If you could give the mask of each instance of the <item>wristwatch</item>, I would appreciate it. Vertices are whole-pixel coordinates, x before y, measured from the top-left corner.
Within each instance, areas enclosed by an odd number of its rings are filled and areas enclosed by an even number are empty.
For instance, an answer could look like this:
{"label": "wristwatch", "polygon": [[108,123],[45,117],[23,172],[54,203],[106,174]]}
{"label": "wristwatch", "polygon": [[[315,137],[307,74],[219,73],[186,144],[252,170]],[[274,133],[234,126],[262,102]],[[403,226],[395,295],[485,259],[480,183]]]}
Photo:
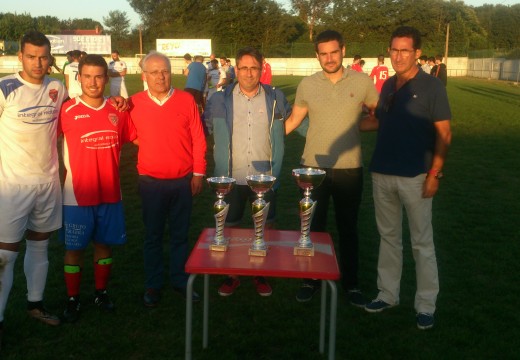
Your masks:
{"label": "wristwatch", "polygon": [[439,180],[443,178],[444,176],[443,172],[441,170],[437,169],[431,169],[428,171],[428,175],[432,175],[437,179]]}

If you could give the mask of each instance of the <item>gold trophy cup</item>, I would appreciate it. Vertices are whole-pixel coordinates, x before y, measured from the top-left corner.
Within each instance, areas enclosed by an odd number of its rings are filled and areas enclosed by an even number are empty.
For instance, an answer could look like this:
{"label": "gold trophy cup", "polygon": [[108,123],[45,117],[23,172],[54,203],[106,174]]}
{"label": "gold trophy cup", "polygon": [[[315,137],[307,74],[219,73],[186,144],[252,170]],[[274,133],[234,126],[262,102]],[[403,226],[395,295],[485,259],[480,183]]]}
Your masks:
{"label": "gold trophy cup", "polygon": [[255,238],[249,251],[249,255],[254,256],[267,256],[267,246],[264,240],[264,230],[269,210],[270,203],[267,203],[263,198],[264,194],[271,189],[274,184],[276,177],[268,175],[250,175],[245,178],[250,189],[257,194],[257,199],[252,204],[252,216],[255,229]]}
{"label": "gold trophy cup", "polygon": [[214,217],[216,222],[215,233],[214,237],[210,246],[210,250],[215,251],[227,251],[228,241],[224,236],[224,227],[229,208],[229,204],[224,201],[224,196],[230,192],[236,182],[235,178],[223,177],[209,177],[207,182],[211,189],[216,192],[218,200],[214,204],[213,208],[214,212]]}
{"label": "gold trophy cup", "polygon": [[293,169],[292,174],[298,186],[304,190],[304,198],[299,201],[299,211],[301,223],[301,234],[296,247],[294,247],[294,255],[303,256],[314,256],[314,246],[310,237],[310,227],[317,203],[310,198],[312,189],[317,188],[322,182],[325,177],[326,173],[324,170],[312,168],[302,168],[298,169]]}

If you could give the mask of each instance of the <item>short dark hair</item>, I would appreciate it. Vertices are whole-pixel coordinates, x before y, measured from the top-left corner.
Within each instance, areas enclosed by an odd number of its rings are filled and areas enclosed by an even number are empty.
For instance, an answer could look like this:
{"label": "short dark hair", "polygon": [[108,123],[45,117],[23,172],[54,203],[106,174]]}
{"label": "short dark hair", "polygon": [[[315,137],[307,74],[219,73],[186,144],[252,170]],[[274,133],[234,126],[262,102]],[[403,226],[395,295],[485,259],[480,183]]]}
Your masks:
{"label": "short dark hair", "polygon": [[410,26],[401,26],[396,29],[392,34],[390,39],[389,46],[390,48],[394,38],[400,38],[404,37],[411,38],[413,41],[413,46],[414,50],[421,49],[422,43],[420,32],[415,28]]}
{"label": "short dark hair", "polygon": [[331,41],[337,41],[339,44],[340,48],[344,48],[345,44],[344,40],[341,34],[338,32],[334,30],[325,30],[317,35],[314,44],[316,54],[318,51],[318,46],[319,44]]}
{"label": "short dark hair", "polygon": [[423,61],[427,61],[428,59],[428,57],[426,55],[422,55],[418,58]]}
{"label": "short dark hair", "polygon": [[443,58],[443,55],[439,54],[435,56],[435,60],[438,60],[442,62]]}
{"label": "short dark hair", "polygon": [[248,55],[252,57],[261,65],[263,62],[263,56],[261,52],[257,49],[252,47],[244,47],[246,48],[239,49],[236,55],[236,58],[235,60],[237,67],[239,63],[243,56]]}
{"label": "short dark hair", "polygon": [[81,76],[83,66],[86,65],[102,67],[104,71],[105,76],[108,76],[108,66],[106,60],[100,55],[92,54],[88,54],[81,59],[78,66],[79,73]]}
{"label": "short dark hair", "polygon": [[428,57],[428,61],[435,62],[435,57],[431,56],[433,57]]}
{"label": "short dark hair", "polygon": [[40,47],[44,46],[48,46],[49,52],[50,54],[51,46],[49,39],[42,33],[38,31],[34,30],[30,30],[23,35],[20,41],[20,51],[23,53],[25,46],[25,44],[29,43],[29,44]]}
{"label": "short dark hair", "polygon": [[111,51],[111,53],[115,53],[119,55],[120,54],[119,51],[114,49],[114,50]]}
{"label": "short dark hair", "polygon": [[192,56],[188,53],[187,53],[182,57],[186,60],[192,60]]}
{"label": "short dark hair", "polygon": [[74,59],[78,59],[78,61],[81,57],[81,51],[79,50],[73,50],[72,52],[71,50],[71,54],[70,56]]}
{"label": "short dark hair", "polygon": [[384,56],[385,55],[379,54],[377,58],[378,60],[378,62],[384,62]]}
{"label": "short dark hair", "polygon": [[361,55],[357,54],[355,56],[354,54],[353,60],[361,60],[362,59]]}

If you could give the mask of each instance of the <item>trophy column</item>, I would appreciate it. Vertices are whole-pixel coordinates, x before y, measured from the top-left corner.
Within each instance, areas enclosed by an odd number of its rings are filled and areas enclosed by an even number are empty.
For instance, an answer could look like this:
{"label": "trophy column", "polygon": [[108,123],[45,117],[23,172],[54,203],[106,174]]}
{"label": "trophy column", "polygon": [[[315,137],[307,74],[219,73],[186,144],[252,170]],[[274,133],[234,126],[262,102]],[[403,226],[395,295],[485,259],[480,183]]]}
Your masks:
{"label": "trophy column", "polygon": [[326,174],[324,170],[311,168],[303,168],[299,169],[294,169],[292,172],[293,177],[300,188],[304,190],[304,198],[299,203],[299,211],[301,223],[301,234],[297,245],[294,249],[294,255],[303,256],[314,256],[314,246],[310,237],[310,227],[315,210],[317,202],[311,199],[311,190],[319,186],[322,182]]}
{"label": "trophy column", "polygon": [[210,245],[210,250],[215,251],[227,251],[228,241],[224,236],[224,226],[229,208],[229,204],[224,201],[224,196],[230,192],[236,182],[235,179],[227,177],[212,177],[207,179],[207,182],[211,189],[216,192],[218,200],[214,204],[213,208],[216,225],[215,228],[215,234],[211,244]]}
{"label": "trophy column", "polygon": [[275,177],[267,175],[251,175],[246,177],[247,185],[257,194],[257,198],[252,205],[252,215],[255,231],[255,237],[251,247],[249,250],[249,255],[254,256],[267,256],[267,246],[264,240],[264,231],[269,209],[270,203],[267,203],[263,198],[264,194],[271,189],[276,179]]}

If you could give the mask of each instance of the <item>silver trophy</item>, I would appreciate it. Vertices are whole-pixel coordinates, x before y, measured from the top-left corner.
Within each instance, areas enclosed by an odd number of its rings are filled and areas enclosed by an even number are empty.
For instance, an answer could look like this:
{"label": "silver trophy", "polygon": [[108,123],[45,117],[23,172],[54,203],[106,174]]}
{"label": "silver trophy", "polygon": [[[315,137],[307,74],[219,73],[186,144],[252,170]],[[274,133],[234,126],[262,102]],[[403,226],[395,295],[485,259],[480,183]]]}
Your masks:
{"label": "silver trophy", "polygon": [[314,246],[310,237],[310,227],[317,203],[310,198],[311,190],[318,187],[322,182],[325,177],[326,173],[324,170],[312,168],[302,168],[298,169],[293,169],[292,174],[298,186],[304,190],[304,198],[299,201],[299,211],[301,223],[301,234],[297,245],[294,249],[294,255],[305,256],[314,256]]}
{"label": "silver trophy", "polygon": [[214,204],[213,208],[214,212],[214,217],[216,222],[215,233],[214,237],[210,246],[210,250],[217,251],[227,251],[228,241],[224,236],[224,226],[229,209],[229,205],[223,200],[225,195],[229,193],[237,181],[233,178],[225,177],[209,177],[207,182],[212,190],[216,192],[218,200]]}
{"label": "silver trophy", "polygon": [[267,246],[264,240],[264,230],[269,210],[270,203],[267,203],[263,198],[264,194],[271,189],[276,179],[274,176],[266,175],[260,174],[262,175],[250,175],[245,178],[250,189],[257,194],[257,199],[252,204],[252,216],[255,229],[255,237],[251,247],[249,250],[249,255],[256,256],[267,256]]}

